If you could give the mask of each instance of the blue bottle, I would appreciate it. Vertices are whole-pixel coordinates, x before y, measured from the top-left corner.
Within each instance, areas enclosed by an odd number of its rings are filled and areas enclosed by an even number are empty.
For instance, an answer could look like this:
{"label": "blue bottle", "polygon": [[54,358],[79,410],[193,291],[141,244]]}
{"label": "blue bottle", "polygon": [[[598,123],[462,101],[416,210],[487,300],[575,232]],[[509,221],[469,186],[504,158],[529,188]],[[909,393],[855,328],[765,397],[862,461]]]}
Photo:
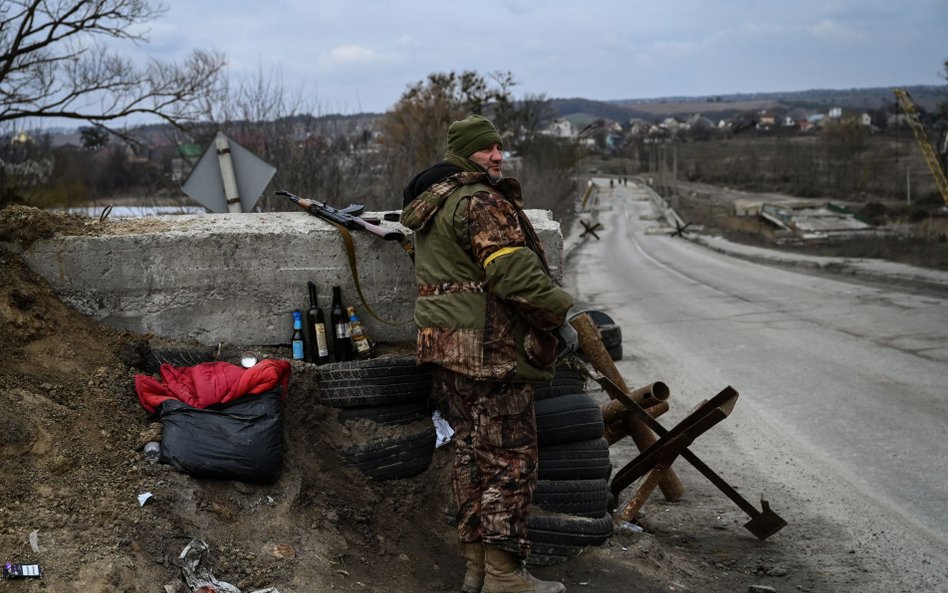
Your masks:
{"label": "blue bottle", "polygon": [[293,311],[293,332],[291,340],[292,354],[292,358],[295,360],[304,360],[304,346],[302,332],[302,317],[300,309]]}

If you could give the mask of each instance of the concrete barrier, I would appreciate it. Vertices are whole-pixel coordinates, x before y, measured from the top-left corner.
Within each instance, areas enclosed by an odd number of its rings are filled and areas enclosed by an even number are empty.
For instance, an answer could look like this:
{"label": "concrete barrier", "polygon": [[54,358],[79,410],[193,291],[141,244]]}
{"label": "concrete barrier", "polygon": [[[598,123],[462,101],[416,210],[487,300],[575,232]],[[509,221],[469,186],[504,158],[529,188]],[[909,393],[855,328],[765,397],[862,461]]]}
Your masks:
{"label": "concrete barrier", "polygon": [[[385,320],[407,322],[390,326],[368,315],[356,292],[342,238],[336,227],[303,212],[176,215],[91,221],[92,230],[73,233],[63,231],[24,247],[9,243],[4,246],[20,253],[29,267],[47,279],[64,302],[84,314],[116,328],[206,344],[269,345],[288,344],[292,330],[292,310],[308,308],[307,280],[317,283],[319,301],[328,319],[332,285],[341,286],[344,305],[354,305],[373,340],[385,342],[413,341],[416,329],[411,321],[415,291],[412,263],[398,242],[385,241],[362,231],[352,231],[361,288],[368,305]],[[527,214],[535,226],[556,276],[561,277],[563,244],[559,225],[546,210],[527,210]],[[382,221],[382,225],[410,233],[398,223]],[[367,213],[380,218],[383,213]]]}

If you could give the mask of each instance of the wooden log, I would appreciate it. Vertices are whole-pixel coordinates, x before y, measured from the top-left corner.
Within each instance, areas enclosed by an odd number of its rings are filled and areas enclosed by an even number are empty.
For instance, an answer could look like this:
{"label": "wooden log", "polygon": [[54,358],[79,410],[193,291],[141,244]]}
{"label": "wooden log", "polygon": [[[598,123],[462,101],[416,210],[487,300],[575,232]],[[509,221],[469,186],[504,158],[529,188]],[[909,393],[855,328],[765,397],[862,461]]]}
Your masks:
{"label": "wooden log", "polygon": [[[630,391],[602,342],[600,332],[587,313],[583,313],[571,319],[570,323],[577,332],[579,344],[586,358],[595,369],[614,383],[627,395]],[[684,492],[684,487],[672,468],[668,467],[663,476],[659,485],[662,492],[666,499],[671,502],[679,500]],[[656,435],[640,421],[634,420],[627,425],[629,433],[639,450],[643,451],[657,441]]]}

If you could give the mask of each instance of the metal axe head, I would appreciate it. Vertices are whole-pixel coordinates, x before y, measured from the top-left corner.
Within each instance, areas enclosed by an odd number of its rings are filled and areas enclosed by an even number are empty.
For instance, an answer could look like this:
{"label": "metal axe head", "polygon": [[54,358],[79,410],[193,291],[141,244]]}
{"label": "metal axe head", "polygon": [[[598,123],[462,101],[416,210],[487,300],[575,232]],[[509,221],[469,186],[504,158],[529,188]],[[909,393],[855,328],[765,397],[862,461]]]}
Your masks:
{"label": "metal axe head", "polygon": [[761,498],[761,503],[762,511],[757,514],[744,525],[745,528],[761,540],[763,540],[775,533],[787,525],[787,522],[775,513],[770,507],[767,501]]}

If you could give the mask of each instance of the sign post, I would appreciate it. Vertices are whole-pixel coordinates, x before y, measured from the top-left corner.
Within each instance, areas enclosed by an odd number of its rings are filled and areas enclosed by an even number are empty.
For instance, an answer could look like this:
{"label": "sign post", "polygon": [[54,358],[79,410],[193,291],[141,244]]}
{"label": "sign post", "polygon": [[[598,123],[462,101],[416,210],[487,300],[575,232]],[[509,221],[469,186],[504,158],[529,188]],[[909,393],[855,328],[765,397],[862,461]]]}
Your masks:
{"label": "sign post", "polygon": [[252,212],[261,194],[276,172],[276,168],[265,162],[222,132],[218,132],[214,140],[208,147],[182,187],[184,192],[213,213],[231,213]]}

